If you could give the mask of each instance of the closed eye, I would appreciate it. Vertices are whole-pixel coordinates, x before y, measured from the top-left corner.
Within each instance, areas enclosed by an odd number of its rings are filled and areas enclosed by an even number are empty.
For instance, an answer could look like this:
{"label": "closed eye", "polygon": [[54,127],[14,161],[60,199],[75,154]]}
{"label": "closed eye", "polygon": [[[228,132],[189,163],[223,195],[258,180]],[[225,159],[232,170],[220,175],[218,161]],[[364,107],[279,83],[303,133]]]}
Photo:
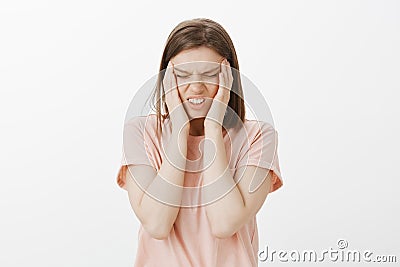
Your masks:
{"label": "closed eye", "polygon": [[[192,75],[183,75],[177,74],[175,75],[179,78],[188,78]],[[203,76],[208,77],[214,77],[218,76],[218,73],[210,75],[207,75],[203,74]]]}
{"label": "closed eye", "polygon": [[177,77],[182,78],[187,78],[191,75],[182,75],[176,74]]}

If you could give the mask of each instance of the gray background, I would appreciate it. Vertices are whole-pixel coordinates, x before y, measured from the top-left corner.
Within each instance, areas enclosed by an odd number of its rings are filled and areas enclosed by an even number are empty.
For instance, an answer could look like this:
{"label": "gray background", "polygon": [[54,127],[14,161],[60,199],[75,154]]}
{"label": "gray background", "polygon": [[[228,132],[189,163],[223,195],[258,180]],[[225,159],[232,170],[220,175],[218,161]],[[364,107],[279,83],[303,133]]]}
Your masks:
{"label": "gray background", "polygon": [[[164,1],[159,3],[124,1],[42,1],[2,1],[0,5],[0,112],[1,120],[0,157],[1,163],[0,210],[0,266],[132,266],[136,255],[138,223],[124,191],[118,187],[115,180],[121,159],[123,122],[130,101],[144,82],[158,71],[162,50],[168,35],[175,25],[183,20],[199,17],[208,17],[222,24],[231,36],[237,50],[241,70],[260,90],[268,101],[279,136],[278,151],[285,186],[270,195],[258,215],[260,250],[266,245],[275,250],[298,250],[313,249],[319,252],[330,247],[337,248],[336,241],[340,238],[346,239],[353,250],[370,250],[377,254],[397,255],[400,261],[400,241],[398,208],[399,174],[399,137],[400,43],[400,5],[398,1],[288,1],[260,2],[202,1],[194,6],[185,1]],[[283,263],[260,262],[260,266],[282,266]]]}

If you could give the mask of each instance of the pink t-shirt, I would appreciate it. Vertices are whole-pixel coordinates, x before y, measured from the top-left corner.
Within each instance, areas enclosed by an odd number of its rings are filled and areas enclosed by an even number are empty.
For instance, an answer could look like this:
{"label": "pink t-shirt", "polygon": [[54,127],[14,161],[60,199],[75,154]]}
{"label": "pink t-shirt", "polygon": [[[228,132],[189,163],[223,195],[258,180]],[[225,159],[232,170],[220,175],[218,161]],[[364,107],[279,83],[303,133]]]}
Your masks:
{"label": "pink t-shirt", "polygon": [[[192,207],[181,207],[175,222],[169,235],[166,239],[160,240],[152,238],[141,225],[138,234],[138,247],[135,266],[139,267],[165,267],[192,266],[207,267],[258,266],[258,255],[259,243],[256,217],[250,218],[246,224],[235,234],[229,238],[221,239],[213,236],[205,211],[205,206],[196,206],[201,196],[200,191],[193,190],[191,194],[183,194],[182,198],[184,203],[193,203]],[[281,187],[283,183],[280,172],[279,162],[277,154],[277,132],[269,123],[246,119],[241,128],[230,128],[224,136],[224,140],[229,166],[233,173],[240,167],[246,165],[253,165],[272,170],[273,174],[271,193]],[[147,116],[134,117],[125,124],[124,131],[124,144],[121,170],[131,164],[143,164],[152,166],[157,172],[161,167],[163,155],[160,143],[156,137],[156,116],[152,114]],[[188,144],[187,159],[191,161],[191,169],[196,167],[192,164],[199,164],[197,167],[201,168],[202,158],[200,151],[203,147],[204,136],[188,136]],[[200,172],[185,172],[184,187],[201,187],[203,178]],[[168,119],[164,123],[161,143],[165,145],[170,136],[171,128]],[[199,162],[194,160],[200,158]]]}

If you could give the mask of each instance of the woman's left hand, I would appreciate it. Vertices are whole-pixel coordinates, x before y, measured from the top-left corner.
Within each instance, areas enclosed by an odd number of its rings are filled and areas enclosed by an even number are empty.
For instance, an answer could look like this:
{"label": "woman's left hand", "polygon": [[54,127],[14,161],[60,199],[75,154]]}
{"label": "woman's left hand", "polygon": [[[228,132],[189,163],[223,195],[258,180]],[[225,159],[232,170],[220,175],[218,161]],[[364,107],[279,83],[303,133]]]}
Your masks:
{"label": "woman's left hand", "polygon": [[204,121],[204,125],[205,129],[213,127],[217,129],[222,129],[219,127],[223,126],[223,121],[228,104],[230,97],[230,93],[233,82],[233,77],[230,65],[226,58],[220,63],[221,67],[221,70],[219,74],[219,87],[217,93],[214,98],[211,106],[208,112]]}

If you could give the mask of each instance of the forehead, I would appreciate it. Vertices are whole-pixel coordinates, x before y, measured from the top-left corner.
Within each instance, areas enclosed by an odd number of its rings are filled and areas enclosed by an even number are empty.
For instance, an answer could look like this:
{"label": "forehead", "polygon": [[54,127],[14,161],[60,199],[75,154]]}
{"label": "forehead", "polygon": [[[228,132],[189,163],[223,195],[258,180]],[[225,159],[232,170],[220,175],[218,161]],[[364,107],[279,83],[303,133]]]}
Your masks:
{"label": "forehead", "polygon": [[196,61],[194,62],[190,62],[178,64],[174,64],[174,70],[178,72],[189,73],[196,73],[194,72],[201,73],[209,73],[214,72],[220,70],[220,64],[216,62],[200,61]]}
{"label": "forehead", "polygon": [[202,68],[207,67],[211,67],[215,66],[220,63],[223,58],[219,53],[212,49],[207,47],[202,46],[200,47],[184,50],[179,53],[171,59],[174,65],[181,65],[182,68],[195,67]]}

